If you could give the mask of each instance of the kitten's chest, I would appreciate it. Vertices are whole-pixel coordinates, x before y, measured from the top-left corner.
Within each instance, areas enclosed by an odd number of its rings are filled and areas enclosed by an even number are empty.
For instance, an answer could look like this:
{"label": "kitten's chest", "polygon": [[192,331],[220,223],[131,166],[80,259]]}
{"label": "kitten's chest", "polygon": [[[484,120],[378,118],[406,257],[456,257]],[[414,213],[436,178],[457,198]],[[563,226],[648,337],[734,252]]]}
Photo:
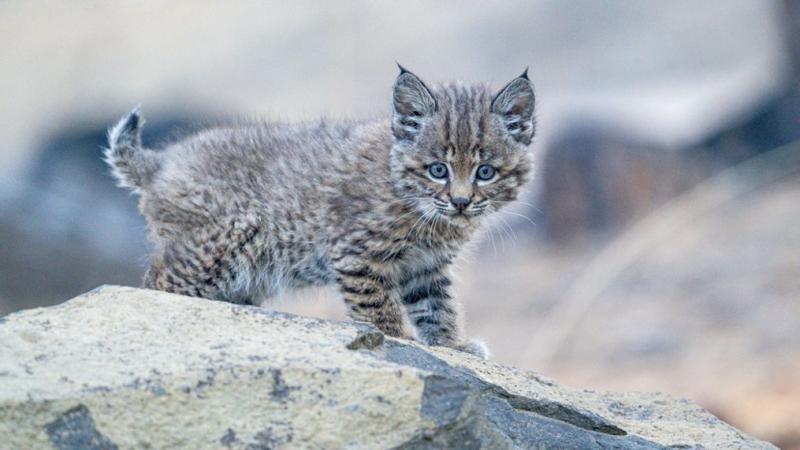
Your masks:
{"label": "kitten's chest", "polygon": [[416,244],[407,245],[400,253],[400,257],[395,260],[393,265],[395,274],[401,278],[419,272],[424,272],[449,265],[456,256],[460,247],[454,242],[449,243],[443,242],[436,245],[431,245],[427,243],[422,245]]}
{"label": "kitten's chest", "polygon": [[403,243],[398,247],[393,246],[395,251],[393,260],[396,270],[403,272],[414,271],[421,267],[426,268],[438,267],[447,264],[455,258],[466,241],[466,238],[450,229],[438,229],[434,227],[423,230],[419,227],[412,229],[411,233],[404,231],[401,236],[395,237],[394,241]]}
{"label": "kitten's chest", "polygon": [[468,239],[468,235],[452,228],[442,227],[427,230],[417,231],[412,233],[406,241],[407,245],[407,254],[419,257],[423,255],[452,255],[456,254]]}

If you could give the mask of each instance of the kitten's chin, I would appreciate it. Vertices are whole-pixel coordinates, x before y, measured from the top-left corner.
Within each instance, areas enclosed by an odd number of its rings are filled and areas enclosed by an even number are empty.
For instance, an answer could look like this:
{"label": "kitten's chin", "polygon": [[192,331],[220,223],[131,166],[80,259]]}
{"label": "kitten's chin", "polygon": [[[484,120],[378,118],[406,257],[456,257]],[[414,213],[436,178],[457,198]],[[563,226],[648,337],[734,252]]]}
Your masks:
{"label": "kitten's chin", "polygon": [[457,213],[453,214],[447,214],[446,216],[450,223],[455,226],[462,227],[474,226],[479,222],[481,214],[471,214],[473,215],[466,214]]}

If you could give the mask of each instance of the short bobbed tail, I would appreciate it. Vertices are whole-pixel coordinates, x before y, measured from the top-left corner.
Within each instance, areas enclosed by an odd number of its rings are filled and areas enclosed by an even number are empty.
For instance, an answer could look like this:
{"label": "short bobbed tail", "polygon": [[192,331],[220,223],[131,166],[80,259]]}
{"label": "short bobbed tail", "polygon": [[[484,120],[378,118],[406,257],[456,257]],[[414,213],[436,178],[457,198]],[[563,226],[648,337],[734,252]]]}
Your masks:
{"label": "short bobbed tail", "polygon": [[136,107],[119,121],[116,125],[109,129],[108,134],[109,145],[105,152],[105,160],[109,165],[120,186],[130,188],[138,193],[149,184],[160,167],[160,161],[157,153],[141,147],[141,127],[144,123],[139,106]]}

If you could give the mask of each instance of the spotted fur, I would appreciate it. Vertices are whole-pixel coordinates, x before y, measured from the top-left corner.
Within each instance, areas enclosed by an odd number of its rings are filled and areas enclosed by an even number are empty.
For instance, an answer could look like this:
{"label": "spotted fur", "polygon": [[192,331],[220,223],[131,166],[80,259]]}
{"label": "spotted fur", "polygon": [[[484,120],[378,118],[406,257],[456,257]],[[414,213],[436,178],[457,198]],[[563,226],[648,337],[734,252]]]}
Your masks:
{"label": "spotted fur", "polygon": [[[358,122],[318,122],[302,124],[254,123],[207,130],[158,151],[141,148],[139,136],[142,119],[136,109],[110,130],[106,158],[121,184],[140,193],[140,210],[147,220],[154,251],[144,282],[146,287],[188,295],[245,304],[257,304],[285,288],[337,284],[353,319],[371,322],[388,335],[417,339],[429,345],[441,345],[483,354],[482,347],[464,340],[448,268],[487,215],[515,199],[529,176],[531,165],[528,147],[534,134],[534,94],[526,73],[495,94],[488,86],[454,83],[428,88],[418,77],[402,68],[393,88],[393,112],[390,119]],[[476,180],[476,167],[486,163],[497,169],[493,181]],[[447,179],[434,179],[428,169],[437,162],[448,167]],[[466,202],[459,211],[452,200],[457,197]]]}

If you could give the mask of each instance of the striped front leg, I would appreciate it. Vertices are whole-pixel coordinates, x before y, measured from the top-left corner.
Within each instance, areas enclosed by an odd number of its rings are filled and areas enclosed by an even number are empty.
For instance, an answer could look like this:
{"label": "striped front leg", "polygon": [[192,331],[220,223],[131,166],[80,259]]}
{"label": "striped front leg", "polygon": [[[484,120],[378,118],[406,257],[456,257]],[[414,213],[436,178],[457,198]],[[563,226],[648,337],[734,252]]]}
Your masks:
{"label": "striped front leg", "polygon": [[404,324],[404,314],[396,296],[396,292],[388,282],[388,278],[373,267],[368,260],[354,257],[347,257],[335,264],[334,268],[336,279],[345,302],[348,307],[348,315],[354,320],[370,322],[387,335],[400,338],[413,339],[406,331]]}
{"label": "striped front leg", "polygon": [[451,282],[445,265],[440,266],[406,274],[401,280],[398,287],[402,302],[405,307],[411,323],[416,327],[418,336],[421,341],[429,345],[456,347],[461,343],[461,337],[458,313],[451,291]]}

